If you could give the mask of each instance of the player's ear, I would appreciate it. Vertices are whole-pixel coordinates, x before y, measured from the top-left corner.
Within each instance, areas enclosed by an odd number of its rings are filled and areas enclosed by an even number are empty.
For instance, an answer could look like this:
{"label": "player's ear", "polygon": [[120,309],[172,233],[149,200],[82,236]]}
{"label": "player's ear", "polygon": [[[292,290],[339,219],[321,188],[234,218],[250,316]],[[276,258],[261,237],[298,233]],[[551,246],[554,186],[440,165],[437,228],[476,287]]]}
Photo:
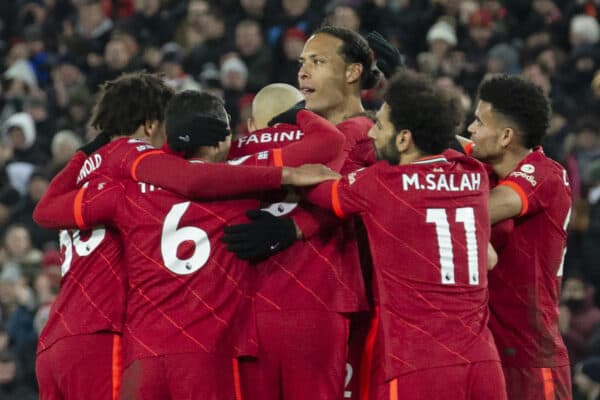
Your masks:
{"label": "player's ear", "polygon": [[500,141],[500,145],[504,148],[508,147],[510,143],[515,141],[519,139],[516,138],[516,133],[514,129],[510,127],[505,127],[507,128],[503,128],[499,139]]}
{"label": "player's ear", "polygon": [[347,83],[351,84],[355,83],[359,81],[362,74],[363,68],[362,64],[358,63],[351,63],[346,67],[346,71],[345,74]]}
{"label": "player's ear", "polygon": [[396,137],[396,141],[395,142],[397,150],[401,153],[407,151],[410,147],[412,143],[412,135],[411,131],[407,129],[404,129],[400,131]]}
{"label": "player's ear", "polygon": [[145,121],[143,125],[145,137],[146,136],[150,138],[154,137],[153,136],[153,133],[155,128],[155,124],[159,123],[156,121],[147,121],[149,120]]}
{"label": "player's ear", "polygon": [[248,132],[252,132],[256,130],[255,122],[253,117],[248,117],[247,122],[247,126]]}

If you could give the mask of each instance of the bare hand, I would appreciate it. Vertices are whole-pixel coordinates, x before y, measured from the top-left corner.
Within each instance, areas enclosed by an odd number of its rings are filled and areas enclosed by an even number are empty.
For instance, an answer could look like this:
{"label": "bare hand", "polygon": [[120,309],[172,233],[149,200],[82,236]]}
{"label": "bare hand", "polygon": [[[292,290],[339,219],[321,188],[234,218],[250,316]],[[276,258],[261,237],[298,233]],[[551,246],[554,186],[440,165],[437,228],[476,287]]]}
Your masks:
{"label": "bare hand", "polygon": [[283,168],[282,177],[282,185],[307,186],[311,186],[327,180],[333,180],[341,178],[341,175],[327,167],[321,164],[306,164],[296,168],[286,167]]}

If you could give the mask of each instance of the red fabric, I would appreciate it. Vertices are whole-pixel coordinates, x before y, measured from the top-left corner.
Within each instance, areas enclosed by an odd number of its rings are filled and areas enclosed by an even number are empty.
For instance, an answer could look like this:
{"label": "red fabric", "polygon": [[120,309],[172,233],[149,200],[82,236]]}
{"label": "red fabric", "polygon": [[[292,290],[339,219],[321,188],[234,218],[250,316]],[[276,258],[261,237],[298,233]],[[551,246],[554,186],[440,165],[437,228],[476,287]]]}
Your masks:
{"label": "red fabric", "polygon": [[[77,188],[76,183],[79,174],[83,164],[86,159],[86,155],[81,152],[77,152],[65,167],[52,180],[47,190],[34,209],[33,218],[35,222],[44,227],[49,229],[56,228],[56,221],[73,220],[73,211],[72,207],[57,208],[52,206],[55,198],[70,192]],[[76,227],[75,223],[70,225],[70,227]]]}
{"label": "red fabric", "polygon": [[571,379],[570,366],[564,366],[552,368],[525,368],[503,367],[503,371],[506,383],[508,399],[537,400],[572,400]]}
{"label": "red fabric", "polygon": [[294,167],[309,163],[318,163],[329,164],[333,169],[338,169],[341,164],[339,157],[345,141],[344,137],[336,127],[326,120],[307,110],[303,110],[297,113],[297,127],[285,124],[279,124],[275,126],[253,132],[235,141],[232,145],[228,159],[233,159],[251,154],[258,153],[274,149],[282,149],[281,157],[284,165]]}
{"label": "red fabric", "polygon": [[344,175],[358,169],[366,167],[376,162],[375,151],[372,139],[368,137],[368,133],[373,124],[372,119],[362,116],[347,119],[338,124],[337,127],[344,135],[346,139],[344,150],[345,160],[344,164],[340,172]]}
{"label": "red fabric", "polygon": [[[258,268],[260,276],[260,287],[256,301],[257,309],[265,311],[282,310],[316,310],[346,312],[362,310],[367,308],[363,282],[358,262],[356,244],[353,238],[353,232],[349,224],[342,225],[329,213],[320,211],[313,214],[313,207],[309,206],[305,210],[294,208],[291,215],[306,235],[306,241],[298,242],[283,252],[273,256]],[[246,157],[245,151],[264,151],[263,162],[268,162],[272,153],[269,149],[281,148],[284,165],[297,165],[309,162],[325,162],[332,161],[340,167],[342,138],[336,127],[309,111],[301,111],[298,115],[297,120],[304,133],[296,136],[296,140],[283,141],[267,140],[257,142],[249,137],[261,139],[261,133],[257,132],[252,134],[232,147],[237,149],[233,155]],[[265,131],[275,138],[272,128]],[[275,196],[267,199],[271,202],[277,201]],[[244,159],[244,164],[253,161]]]}
{"label": "red fabric", "polygon": [[113,352],[114,334],[106,333],[74,336],[65,338],[55,343],[51,348],[37,355],[36,360],[36,376],[38,381],[41,400],[85,399],[94,400],[117,400],[112,396],[114,383],[113,376],[113,366],[118,360],[113,359]]}
{"label": "red fabric", "polygon": [[[60,232],[60,247],[62,263],[61,289],[51,308],[48,321],[41,333],[38,343],[38,353],[45,350],[59,340],[67,337],[104,331],[121,332],[125,313],[126,276],[121,263],[121,242],[116,232],[101,227],[91,231],[65,230]],[[46,193],[36,207],[34,214],[35,221],[48,228],[75,228],[74,202],[77,192],[77,180],[84,161],[90,166],[83,153],[77,153],[65,168],[52,181]]]}
{"label": "red fabric", "polygon": [[518,186],[527,197],[528,207],[526,214],[514,219],[514,228],[502,250],[498,252],[498,263],[489,275],[490,303],[491,314],[490,323],[504,366],[521,367],[555,367],[569,364],[567,353],[558,328],[558,304],[562,276],[559,272],[566,243],[565,221],[571,205],[570,187],[565,184],[566,174],[561,166],[544,155],[540,148],[525,157],[514,170],[503,181]]}
{"label": "red fabric", "polygon": [[[401,400],[405,399],[418,400],[445,400],[450,398],[454,400],[477,400],[481,399],[492,400],[505,400],[509,399],[530,400],[523,397],[508,397],[503,389],[504,380],[500,363],[496,362],[484,362],[423,370],[399,377],[395,381],[387,382],[378,385],[377,390],[368,400]],[[392,387],[396,389],[394,394],[390,393]]]}
{"label": "red fabric", "polygon": [[[127,270],[129,282],[126,322],[124,329],[124,366],[144,357],[179,353],[219,353],[232,357],[236,354],[253,354],[256,348],[256,341],[250,316],[250,296],[256,270],[226,250],[220,240],[225,225],[247,222],[245,211],[259,206],[257,200],[241,200],[195,203],[167,191],[129,180],[109,183],[98,170],[94,175],[82,203],[82,214],[86,222],[91,225],[110,219],[111,225],[117,227],[127,250],[124,260]],[[98,181],[104,182],[103,188],[99,189]],[[113,190],[110,185],[114,185],[120,190]]]}
{"label": "red fabric", "polygon": [[[443,157],[406,165],[392,166],[385,161],[342,178],[338,191],[341,208],[345,215],[360,214],[367,230],[375,275],[375,298],[381,309],[381,330],[385,339],[385,375],[387,379],[416,370],[499,359],[492,337],[486,326],[489,314],[487,306],[487,247],[490,237],[487,193],[489,189],[486,171],[480,163],[452,150],[447,150]],[[468,272],[466,223],[459,223],[458,208],[472,210],[475,240],[471,244],[477,252],[476,271]],[[440,239],[451,240],[452,264],[455,284],[449,278],[448,271],[442,273],[440,269]],[[438,223],[428,223],[426,216],[441,209],[447,214],[450,237],[437,233]],[[325,205],[331,201],[331,184],[324,184],[319,204]],[[476,272],[479,278],[473,282],[473,277]]]}
{"label": "red fabric", "polygon": [[260,348],[257,358],[240,361],[240,367],[243,395],[244,400],[277,400],[281,398],[291,400],[320,399],[342,399],[346,374],[345,363],[347,351],[348,320],[340,314],[318,311],[300,311],[284,312],[265,312],[257,313],[257,320]]}
{"label": "red fabric", "polygon": [[92,231],[61,231],[61,252],[63,257],[61,289],[52,305],[47,323],[41,333],[38,342],[38,353],[42,352],[59,340],[66,337],[103,331],[122,332],[125,313],[127,277],[122,265],[121,241],[117,233],[110,229],[98,228]]}
{"label": "red fabric", "polygon": [[235,399],[235,383],[232,359],[221,355],[193,353],[195,354],[176,354],[160,357],[153,357],[137,360],[124,371],[120,399],[136,399],[153,400],[176,399],[202,400],[211,399]]}

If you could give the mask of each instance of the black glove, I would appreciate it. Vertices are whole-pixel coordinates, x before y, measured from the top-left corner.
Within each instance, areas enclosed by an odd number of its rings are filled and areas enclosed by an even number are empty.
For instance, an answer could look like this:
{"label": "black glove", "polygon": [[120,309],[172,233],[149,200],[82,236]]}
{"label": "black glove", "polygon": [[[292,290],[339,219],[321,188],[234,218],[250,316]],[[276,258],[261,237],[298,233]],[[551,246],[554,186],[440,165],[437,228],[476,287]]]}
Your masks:
{"label": "black glove", "polygon": [[405,63],[404,61],[404,57],[397,48],[393,47],[382,35],[375,31],[372,31],[365,36],[371,49],[374,52],[376,64],[379,70],[383,73],[386,78],[390,78],[399,67],[403,67]]}
{"label": "black glove", "polygon": [[272,126],[278,123],[284,123],[293,125],[297,124],[296,120],[296,116],[298,112],[305,108],[306,101],[302,100],[289,109],[277,115],[271,119],[268,123],[269,126]]}
{"label": "black glove", "polygon": [[285,249],[293,244],[296,240],[296,229],[293,221],[290,217],[282,218],[276,217],[268,212],[259,209],[246,211],[246,215],[253,222],[243,224],[228,226],[223,229],[225,233],[221,241],[227,244],[228,251],[234,252],[238,258],[248,260],[257,260],[264,259]]}
{"label": "black glove", "polygon": [[79,148],[78,150],[81,151],[87,155],[89,155],[110,142],[110,136],[104,132],[101,132],[93,139],[88,143]]}

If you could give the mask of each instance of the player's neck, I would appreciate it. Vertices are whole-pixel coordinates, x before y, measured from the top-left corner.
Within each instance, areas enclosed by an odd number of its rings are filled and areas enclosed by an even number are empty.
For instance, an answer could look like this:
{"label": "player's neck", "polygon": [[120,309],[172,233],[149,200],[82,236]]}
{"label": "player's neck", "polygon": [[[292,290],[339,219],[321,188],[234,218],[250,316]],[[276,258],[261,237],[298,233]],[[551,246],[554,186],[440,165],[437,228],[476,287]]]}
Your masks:
{"label": "player's neck", "polygon": [[138,128],[133,134],[129,135],[118,135],[112,136],[111,141],[117,140],[123,138],[127,138],[140,140],[145,142],[151,144],[151,141],[149,136],[145,134],[143,128]]}
{"label": "player's neck", "polygon": [[494,172],[497,174],[499,178],[503,179],[516,168],[519,163],[532,151],[525,148],[519,147],[517,148],[511,149],[505,153],[503,157],[497,162],[492,164]]}
{"label": "player's neck", "polygon": [[345,100],[330,110],[326,110],[323,114],[324,117],[333,124],[336,125],[353,115],[365,112],[360,99],[360,96],[356,95],[352,95],[345,98]]}

